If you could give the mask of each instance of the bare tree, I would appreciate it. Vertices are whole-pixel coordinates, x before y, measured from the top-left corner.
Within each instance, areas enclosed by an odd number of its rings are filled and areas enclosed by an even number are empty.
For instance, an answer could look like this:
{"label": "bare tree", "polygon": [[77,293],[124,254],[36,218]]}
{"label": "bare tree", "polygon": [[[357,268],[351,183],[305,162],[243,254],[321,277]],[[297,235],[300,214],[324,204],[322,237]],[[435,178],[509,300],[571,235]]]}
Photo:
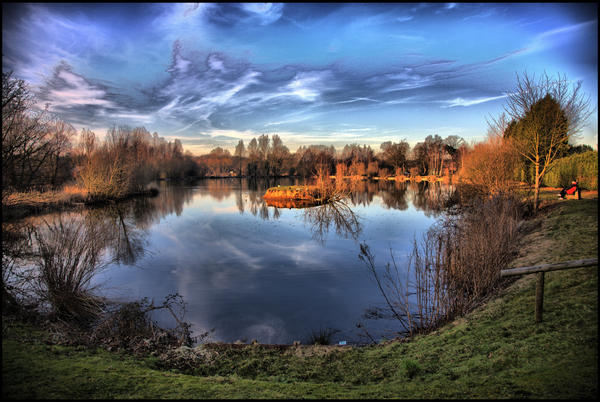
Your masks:
{"label": "bare tree", "polygon": [[41,111],[34,110],[35,99],[24,81],[16,78],[11,73],[2,73],[2,168],[3,190],[30,188],[39,177],[39,173],[51,154],[52,147],[48,139],[47,130],[48,114],[45,110]]}
{"label": "bare tree", "polygon": [[238,176],[242,177],[242,160],[244,156],[245,152],[244,142],[241,138],[236,146],[234,154],[238,159],[239,157],[239,169]]}
{"label": "bare tree", "polygon": [[278,176],[282,173],[283,165],[284,160],[289,157],[289,152],[288,148],[284,145],[280,137],[276,133],[272,137],[272,144],[270,149],[269,156],[270,163],[272,170],[274,176]]}
{"label": "bare tree", "polygon": [[60,119],[56,119],[48,126],[49,134],[49,140],[51,147],[52,159],[50,169],[50,182],[53,187],[55,187],[59,184],[58,181],[59,172],[61,165],[61,160],[71,148],[72,144],[72,138],[76,135],[76,131],[73,126]]}
{"label": "bare tree", "polygon": [[382,157],[383,161],[393,167],[395,172],[396,171],[401,168],[403,173],[405,170],[405,166],[408,152],[410,147],[408,143],[404,140],[397,143],[393,143],[390,141],[385,142],[380,145],[380,149],[382,150]]}
{"label": "bare tree", "polygon": [[534,75],[530,76],[525,72],[522,76],[517,75],[517,83],[515,89],[507,95],[507,103],[505,107],[505,114],[488,122],[492,130],[503,132],[505,138],[509,138],[515,150],[526,160],[532,163],[535,168],[534,188],[535,188],[533,209],[537,211],[539,200],[539,190],[543,177],[568,147],[568,142],[573,140],[582,128],[591,114],[590,99],[581,92],[581,81],[571,85],[565,76],[559,74],[557,78],[549,77],[545,72],[537,81]]}

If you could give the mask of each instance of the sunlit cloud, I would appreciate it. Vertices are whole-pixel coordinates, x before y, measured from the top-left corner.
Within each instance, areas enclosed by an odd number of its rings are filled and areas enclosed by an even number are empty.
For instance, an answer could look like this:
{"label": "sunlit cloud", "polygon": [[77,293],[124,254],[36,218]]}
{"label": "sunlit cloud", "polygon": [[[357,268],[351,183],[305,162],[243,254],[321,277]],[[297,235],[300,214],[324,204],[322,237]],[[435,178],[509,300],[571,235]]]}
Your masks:
{"label": "sunlit cloud", "polygon": [[144,114],[134,113],[123,112],[119,113],[109,113],[105,115],[110,119],[117,121],[125,119],[125,120],[129,120],[130,125],[133,124],[138,125],[141,123],[146,124],[150,124],[154,122],[155,118],[154,114]]}
{"label": "sunlit cloud", "polygon": [[309,115],[303,115],[305,116],[301,116],[287,119],[287,120],[278,121],[270,122],[265,123],[264,127],[275,126],[284,125],[296,123],[308,120],[314,117]]}
{"label": "sunlit cloud", "polygon": [[48,105],[51,111],[58,112],[75,109],[88,108],[85,110],[100,112],[107,108],[116,108],[117,106],[114,102],[108,99],[108,95],[106,91],[91,83],[83,77],[73,72],[68,64],[61,62],[55,69],[53,74],[41,88],[38,98],[40,104]]}

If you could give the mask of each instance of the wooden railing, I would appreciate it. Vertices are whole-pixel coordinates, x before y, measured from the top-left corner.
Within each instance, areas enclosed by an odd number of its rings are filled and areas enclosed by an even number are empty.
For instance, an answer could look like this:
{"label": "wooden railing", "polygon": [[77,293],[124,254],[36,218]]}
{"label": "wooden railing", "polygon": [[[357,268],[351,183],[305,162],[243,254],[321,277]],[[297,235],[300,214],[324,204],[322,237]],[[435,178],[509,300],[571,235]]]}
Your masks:
{"label": "wooden railing", "polygon": [[598,265],[598,258],[593,258],[591,259],[587,259],[575,260],[557,263],[540,265],[527,267],[523,267],[511,269],[501,270],[500,275],[505,276],[521,275],[526,274],[537,273],[536,296],[536,300],[535,319],[536,323],[542,323],[544,285],[544,273],[550,271],[576,268],[596,266]]}

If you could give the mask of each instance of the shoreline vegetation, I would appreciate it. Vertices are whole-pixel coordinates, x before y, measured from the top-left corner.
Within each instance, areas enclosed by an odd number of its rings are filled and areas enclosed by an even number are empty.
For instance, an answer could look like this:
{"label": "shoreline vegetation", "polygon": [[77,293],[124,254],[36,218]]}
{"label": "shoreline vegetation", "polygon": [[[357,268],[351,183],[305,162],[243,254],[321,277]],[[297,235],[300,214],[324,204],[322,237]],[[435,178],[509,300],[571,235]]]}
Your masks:
{"label": "shoreline vegetation", "polygon": [[[547,273],[543,323],[534,324],[535,275],[524,275],[490,297],[479,307],[428,334],[417,334],[410,338],[390,340],[363,347],[335,346],[235,344],[206,343],[194,348],[184,346],[161,353],[132,354],[122,351],[73,345],[61,340],[56,331],[24,322],[12,317],[3,316],[3,398],[65,397],[70,398],[182,398],[187,397],[350,398],[593,398],[597,393],[597,268],[581,268]],[[525,220],[519,229],[522,233],[518,256],[509,264],[513,267],[563,261],[568,254],[578,258],[597,257],[597,197],[593,199],[558,201],[554,199],[540,206],[538,214]]]}
{"label": "shoreline vegetation", "polygon": [[[12,221],[25,218],[31,215],[56,211],[70,210],[104,204],[105,203],[122,201],[136,197],[157,196],[159,189],[152,187],[144,190],[126,194],[119,197],[90,197],[86,190],[75,186],[65,186],[60,190],[16,192],[3,194],[2,205],[2,216],[5,221]],[[382,180],[404,182],[440,182],[446,184],[455,184],[451,176],[392,176],[386,177],[344,176],[342,180],[355,181]],[[270,205],[277,207],[295,207],[300,208],[315,205],[312,196],[303,198],[294,196],[279,195],[273,190],[273,195],[269,194],[265,199]],[[542,200],[554,200],[562,188],[558,187],[542,187],[540,191]],[[184,181],[211,179],[254,179],[250,177],[243,177],[215,176],[217,177],[188,178]],[[598,190],[581,190],[582,198],[588,198],[597,197]],[[527,194],[529,187],[526,183],[520,183],[516,190],[523,195]],[[280,176],[279,178],[299,178],[299,176]],[[329,176],[330,180],[340,180],[335,176]],[[287,199],[296,201],[290,205]]]}
{"label": "shoreline vegetation", "polygon": [[159,190],[154,187],[139,191],[128,193],[118,197],[97,197],[91,196],[84,190],[73,186],[69,186],[61,190],[17,192],[9,193],[2,201],[2,216],[5,221],[11,221],[21,219],[35,214],[89,207],[123,201],[136,197],[153,197],[159,194]]}
{"label": "shoreline vegetation", "polygon": [[409,177],[403,175],[399,176],[381,177],[376,176],[371,178],[362,176],[330,176],[321,174],[314,177],[315,184],[311,185],[302,185],[282,186],[272,187],[268,188],[263,196],[268,205],[279,207],[298,208],[320,205],[333,201],[343,199],[347,194],[348,183],[355,183],[358,181],[375,180],[386,180],[403,182],[407,181],[416,182],[422,181],[451,183],[452,177],[423,176]]}
{"label": "shoreline vegetation", "polygon": [[[116,197],[101,195],[91,196],[86,189],[73,185],[66,185],[60,190],[14,192],[3,194],[2,205],[3,219],[8,220],[21,219],[34,214],[56,211],[66,210],[112,202],[117,202],[141,196],[157,196],[159,189],[152,187],[139,191],[130,192]],[[352,181],[383,180],[398,181],[402,182],[409,181],[419,182],[421,181],[451,183],[453,178],[446,176],[441,177],[433,176],[391,176],[387,177],[345,176],[342,179]],[[313,195],[308,193],[291,195],[283,195],[271,194],[267,191],[266,197],[273,206],[279,206],[274,204],[289,199],[298,201],[303,200],[307,202],[296,204],[302,206],[317,205]],[[257,177],[237,176],[210,176],[208,177],[187,177],[185,181],[209,179],[256,179]],[[279,176],[274,178],[302,178],[299,176]],[[272,177],[259,177],[263,179],[269,179]],[[330,179],[336,179],[336,176],[330,176]]]}

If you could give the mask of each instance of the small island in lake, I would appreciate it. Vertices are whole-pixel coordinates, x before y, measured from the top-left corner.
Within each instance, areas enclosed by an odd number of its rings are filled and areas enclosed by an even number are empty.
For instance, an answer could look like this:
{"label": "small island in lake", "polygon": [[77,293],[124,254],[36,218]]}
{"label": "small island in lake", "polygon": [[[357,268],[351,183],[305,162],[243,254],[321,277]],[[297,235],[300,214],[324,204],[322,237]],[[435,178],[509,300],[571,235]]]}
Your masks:
{"label": "small island in lake", "polygon": [[298,208],[306,207],[323,204],[325,202],[323,197],[320,194],[318,186],[298,185],[292,186],[281,186],[268,188],[263,197],[267,203],[267,204],[279,207]]}
{"label": "small island in lake", "polygon": [[294,186],[280,186],[268,188],[263,198],[268,199],[275,199],[298,200],[314,200],[315,190],[312,186],[300,185],[296,185]]}

